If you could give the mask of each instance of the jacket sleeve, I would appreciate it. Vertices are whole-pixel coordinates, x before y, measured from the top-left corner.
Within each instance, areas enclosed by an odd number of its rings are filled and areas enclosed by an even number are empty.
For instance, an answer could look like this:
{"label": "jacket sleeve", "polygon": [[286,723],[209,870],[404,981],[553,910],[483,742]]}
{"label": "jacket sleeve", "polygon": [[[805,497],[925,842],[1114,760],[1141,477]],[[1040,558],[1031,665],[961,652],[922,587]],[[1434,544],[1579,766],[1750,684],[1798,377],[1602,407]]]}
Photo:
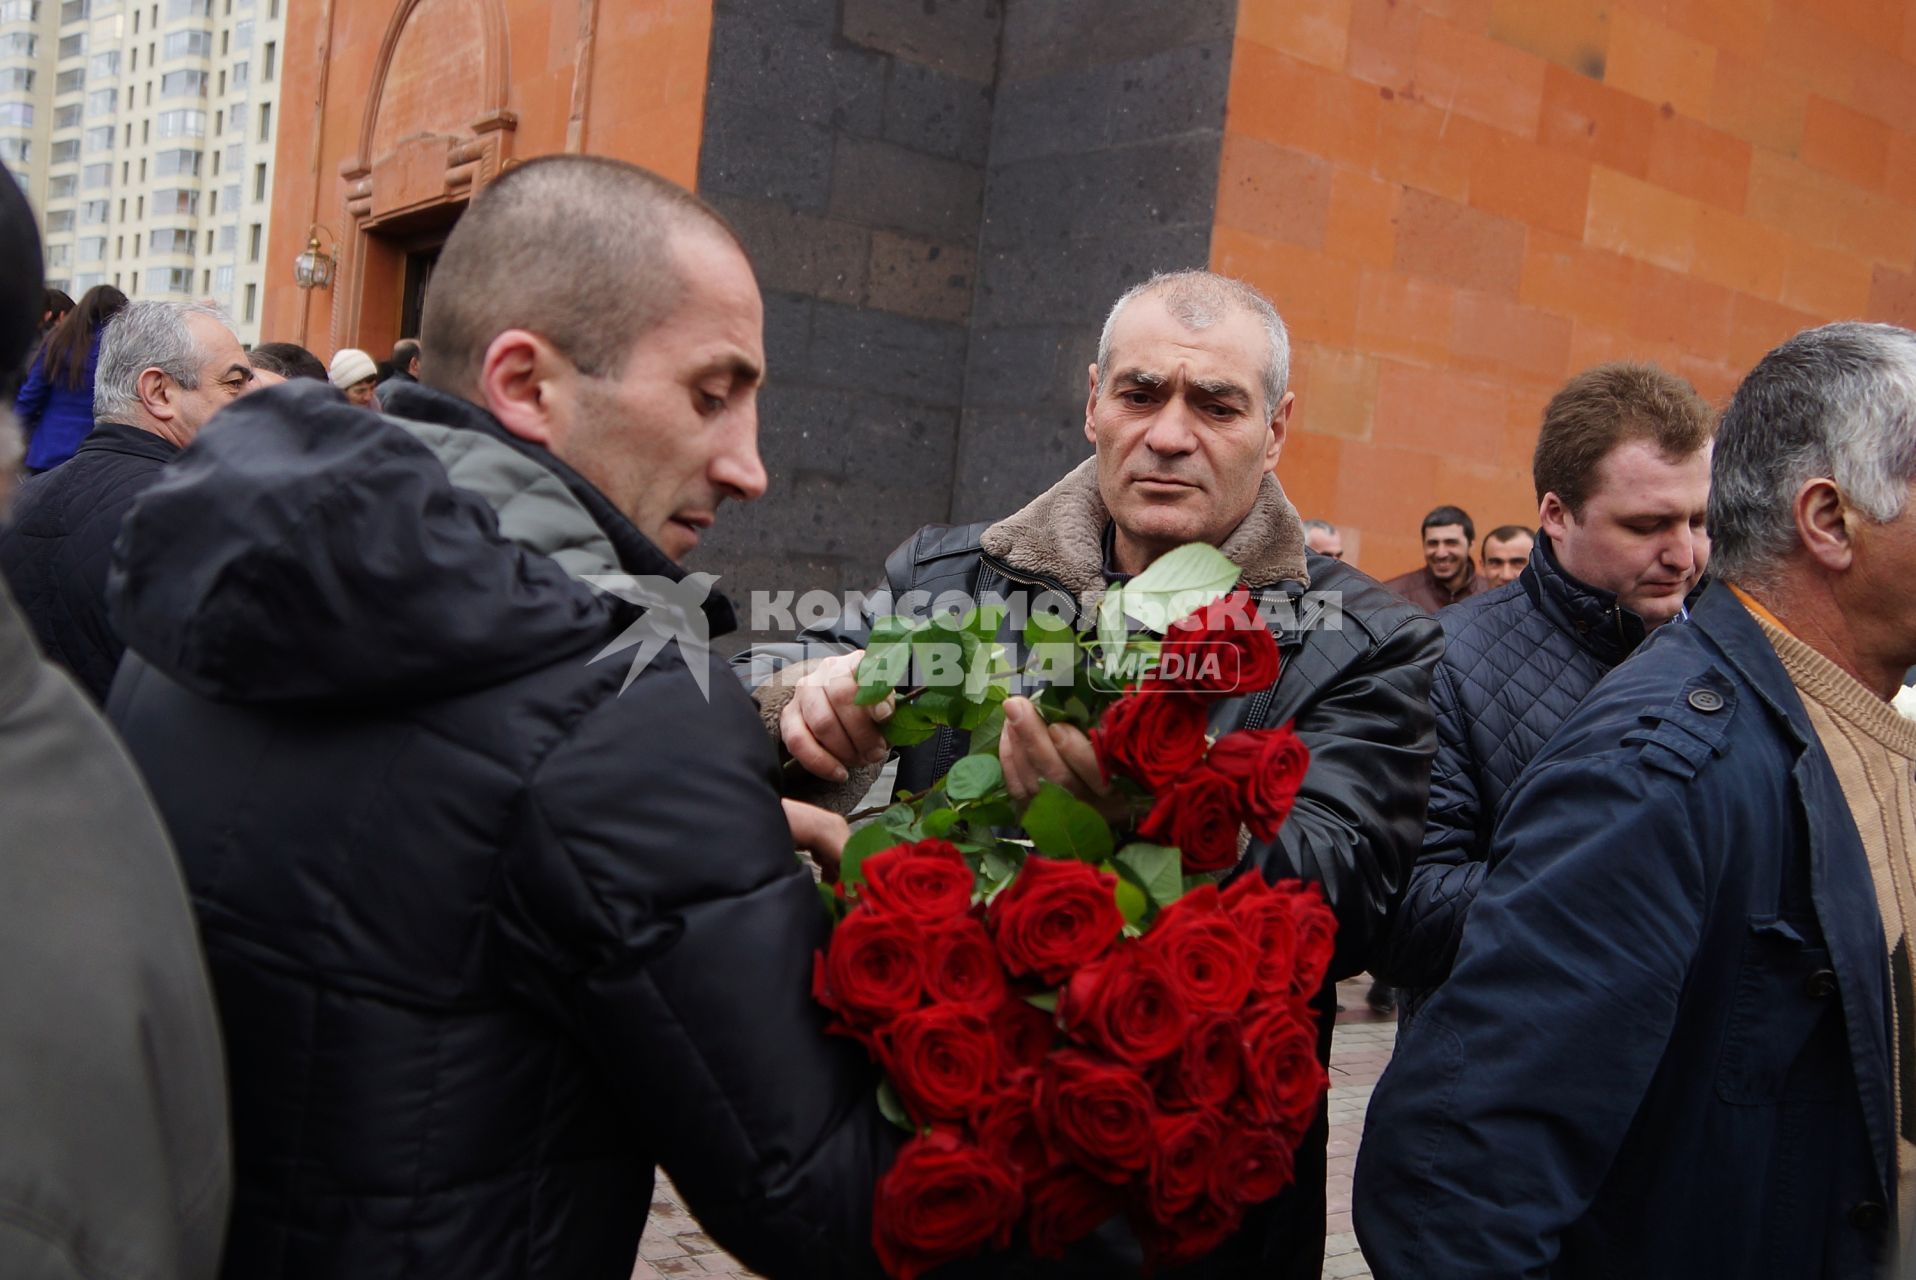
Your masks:
{"label": "jacket sleeve", "polygon": [[1469,907],[1479,891],[1486,868],[1482,833],[1486,828],[1467,728],[1450,667],[1440,660],[1433,676],[1431,700],[1438,745],[1432,765],[1428,813],[1420,851],[1373,971],[1389,985],[1425,993],[1443,983],[1453,965]]}
{"label": "jacket sleeve", "polygon": [[47,406],[52,388],[46,374],[43,356],[36,354],[26,379],[17,394],[14,408],[23,432],[29,439],[37,428]]}
{"label": "jacket sleeve", "polygon": [[1406,1031],[1372,1098],[1355,1175],[1354,1228],[1378,1278],[1512,1279],[1550,1275],[1565,1232],[1591,1205],[1662,1060],[1701,933],[1705,879],[1692,819],[1694,800],[1673,776],[1646,771],[1618,750],[1546,765],[1521,782],[1494,840],[1492,864],[1453,974]]}
{"label": "jacket sleeve", "polygon": [[1293,728],[1311,752],[1311,761],[1293,809],[1274,842],[1253,842],[1247,856],[1270,880],[1297,877],[1320,883],[1340,923],[1330,978],[1336,980],[1368,968],[1423,832],[1433,738],[1429,699],[1431,675],[1443,647],[1437,622],[1422,614],[1408,616],[1335,683],[1321,690],[1294,718]]}
{"label": "jacket sleeve", "polygon": [[881,1118],[874,1098],[879,1076],[851,1040],[826,1035],[824,1014],[809,994],[814,955],[828,942],[829,924],[813,880],[797,860],[773,782],[773,754],[744,693],[716,660],[709,669],[710,702],[668,653],[629,689],[591,712],[541,766],[529,793],[528,833],[507,876],[499,917],[525,993],[564,1025],[596,1062],[642,1157],[657,1158],[711,1236],[755,1270],[786,1277],[874,1276],[869,1223],[874,1186],[904,1136]]}

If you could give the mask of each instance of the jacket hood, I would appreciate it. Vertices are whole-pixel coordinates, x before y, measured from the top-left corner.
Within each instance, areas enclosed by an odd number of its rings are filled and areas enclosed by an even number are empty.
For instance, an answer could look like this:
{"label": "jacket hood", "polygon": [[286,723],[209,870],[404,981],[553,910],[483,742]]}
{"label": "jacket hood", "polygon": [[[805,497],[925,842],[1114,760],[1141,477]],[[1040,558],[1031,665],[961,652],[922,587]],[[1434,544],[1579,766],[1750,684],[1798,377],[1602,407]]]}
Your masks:
{"label": "jacket hood", "polygon": [[[323,383],[297,379],[237,400],[137,501],[122,527],[107,591],[114,624],[130,649],[186,687],[213,699],[242,703],[356,700],[413,701],[484,687],[551,663],[603,640],[630,609],[572,577],[549,547],[529,549],[503,534],[493,506],[504,499],[459,487],[435,452],[401,424],[350,405]],[[582,481],[547,455],[526,449],[539,475],[572,493],[579,519],[623,528],[581,530],[568,544],[611,547],[625,572],[684,576]],[[477,407],[423,388],[407,388],[406,410],[440,426],[504,433]]]}
{"label": "jacket hood", "polygon": [[[1056,581],[1081,600],[1099,598],[1105,589],[1103,536],[1110,518],[1097,485],[1096,457],[1089,458],[1020,511],[990,526],[980,538],[984,551],[1006,564]],[[1309,585],[1302,522],[1273,475],[1265,473],[1252,509],[1219,549],[1243,571],[1243,584],[1255,590],[1294,580]]]}

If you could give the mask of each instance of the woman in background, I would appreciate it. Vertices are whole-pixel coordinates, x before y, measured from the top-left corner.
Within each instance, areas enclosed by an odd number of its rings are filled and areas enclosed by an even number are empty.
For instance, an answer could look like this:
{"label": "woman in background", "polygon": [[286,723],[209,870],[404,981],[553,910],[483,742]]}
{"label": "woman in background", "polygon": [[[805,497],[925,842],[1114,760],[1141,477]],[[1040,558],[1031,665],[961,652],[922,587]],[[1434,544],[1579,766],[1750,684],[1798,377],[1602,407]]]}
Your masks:
{"label": "woman in background", "polygon": [[73,309],[47,336],[15,401],[16,415],[28,438],[25,468],[35,474],[55,467],[72,456],[93,426],[93,386],[102,330],[107,321],[127,305],[127,296],[113,286],[101,285],[88,290]]}

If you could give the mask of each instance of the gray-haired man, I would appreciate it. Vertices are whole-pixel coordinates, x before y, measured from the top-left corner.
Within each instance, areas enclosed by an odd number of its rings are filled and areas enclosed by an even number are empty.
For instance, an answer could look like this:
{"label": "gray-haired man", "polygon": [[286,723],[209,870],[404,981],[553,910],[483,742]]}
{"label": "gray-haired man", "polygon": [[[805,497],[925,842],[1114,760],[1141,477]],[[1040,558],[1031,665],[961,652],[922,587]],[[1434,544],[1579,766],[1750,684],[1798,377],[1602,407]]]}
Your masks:
{"label": "gray-haired man", "polygon": [[1909,941],[1916,891],[1916,728],[1889,705],[1916,653],[1916,333],[1883,325],[1837,324],[1801,333],[1765,356],[1740,386],[1717,433],[1708,510],[1714,576],[1683,625],[1663,627],[1584,699],[1507,796],[1453,974],[1408,1029],[1373,1097],[1355,1178],[1355,1228],[1378,1277],[1618,1276],[1863,1277],[1910,1272],[1881,1265],[1916,1217],[1916,1009]]}
{"label": "gray-haired man", "polygon": [[193,438],[218,409],[253,387],[254,373],[235,335],[212,308],[167,302],[139,302],[126,307],[106,328],[94,383],[95,427],[70,462],[23,485],[15,505],[13,525],[0,533],[0,569],[47,656],[70,671],[96,702],[103,702],[124,648],[106,616],[105,589],[111,549],[125,514],[135,498]]}

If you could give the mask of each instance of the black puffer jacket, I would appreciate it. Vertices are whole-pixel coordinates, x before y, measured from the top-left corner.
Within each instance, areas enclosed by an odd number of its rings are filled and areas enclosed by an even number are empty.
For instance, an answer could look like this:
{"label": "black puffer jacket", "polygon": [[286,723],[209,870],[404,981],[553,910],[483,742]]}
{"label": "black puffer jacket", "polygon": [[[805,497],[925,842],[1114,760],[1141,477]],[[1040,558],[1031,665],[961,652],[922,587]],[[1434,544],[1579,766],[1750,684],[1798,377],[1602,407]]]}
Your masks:
{"label": "black puffer jacket", "polygon": [[105,593],[114,540],[133,501],[180,452],[178,446],[154,433],[126,424],[100,423],[66,464],[26,482],[14,503],[11,526],[0,532],[0,568],[47,657],[67,669],[98,704],[104,702],[124,648],[108,620]]}
{"label": "black puffer jacket", "polygon": [[[1329,1060],[1337,979],[1366,969],[1412,862],[1423,827],[1433,735],[1428,682],[1440,648],[1436,621],[1355,569],[1329,557],[1304,556],[1301,525],[1278,485],[1268,478],[1254,511],[1223,546],[1273,617],[1283,667],[1276,685],[1218,703],[1211,732],[1292,724],[1311,752],[1311,763],[1292,813],[1274,842],[1252,842],[1241,867],[1257,866],[1270,878],[1300,877],[1320,884],[1339,919],[1336,953],[1327,983],[1314,1002],[1320,1016],[1320,1058]],[[785,700],[794,668],[779,665],[862,647],[875,615],[923,608],[949,592],[973,600],[1049,595],[1052,602],[1086,601],[1104,590],[1102,536],[1108,521],[1088,462],[1022,511],[993,525],[927,526],[888,558],[885,584],[862,615],[802,634],[798,646],[760,646],[737,660],[770,717]],[[1283,1280],[1319,1275],[1325,1219],[1326,1130],[1322,1116],[1298,1152],[1295,1188],[1254,1212],[1243,1232],[1207,1261],[1175,1275]],[[916,791],[928,786],[968,749],[967,736],[941,729],[938,736],[899,753],[898,788]],[[1115,1263],[1089,1273],[1107,1277],[1135,1274],[1135,1265]],[[1000,641],[1016,644],[1014,606]]]}
{"label": "black puffer jacket", "polygon": [[[111,708],[165,815],[193,891],[222,1013],[233,1090],[236,1196],[225,1274],[240,1277],[625,1279],[631,1272],[657,1163],[670,1173],[711,1235],[767,1275],[866,1275],[871,1191],[896,1142],[873,1105],[874,1074],[850,1042],[827,1037],[808,990],[812,957],[829,929],[812,881],[796,860],[774,787],[775,759],[749,701],[721,666],[708,665],[710,701],[673,644],[622,689],[632,651],[593,660],[640,612],[573,579],[582,571],[684,577],[589,485],[545,452],[511,439],[481,410],[422,387],[395,389],[388,408],[414,429],[346,405],[320,384],[291,382],[231,407],[129,515],[113,590],[114,613],[131,650]],[[715,597],[704,608],[715,633],[730,627],[730,608]]]}
{"label": "black puffer jacket", "polygon": [[1645,623],[1614,596],[1569,576],[1558,563],[1548,537],[1539,532],[1528,564],[1517,580],[1440,612],[1445,648],[1431,688],[1438,742],[1422,849],[1374,973],[1403,991],[1405,1020],[1450,973],[1468,910],[1485,875],[1488,848],[1502,801],[1521,773],[1599,680],[1643,642]]}

